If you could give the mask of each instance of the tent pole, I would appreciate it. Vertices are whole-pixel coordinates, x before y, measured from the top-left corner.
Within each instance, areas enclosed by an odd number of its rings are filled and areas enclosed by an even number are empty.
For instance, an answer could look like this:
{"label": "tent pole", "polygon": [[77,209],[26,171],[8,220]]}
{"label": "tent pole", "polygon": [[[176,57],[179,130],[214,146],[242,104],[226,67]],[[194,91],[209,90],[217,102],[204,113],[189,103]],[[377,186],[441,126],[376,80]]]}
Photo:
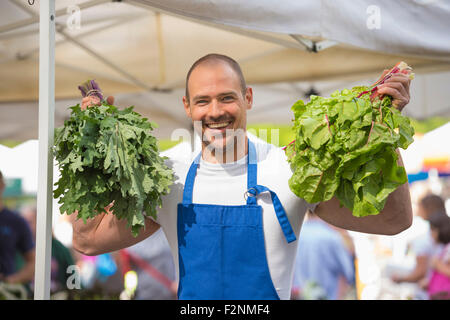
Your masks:
{"label": "tent pole", "polygon": [[37,209],[36,242],[35,282],[34,295],[35,300],[50,300],[50,280],[52,225],[52,206],[53,174],[53,158],[51,150],[54,139],[55,88],[55,0],[40,0],[40,36],[39,40],[40,44],[39,61],[39,155],[38,178]]}

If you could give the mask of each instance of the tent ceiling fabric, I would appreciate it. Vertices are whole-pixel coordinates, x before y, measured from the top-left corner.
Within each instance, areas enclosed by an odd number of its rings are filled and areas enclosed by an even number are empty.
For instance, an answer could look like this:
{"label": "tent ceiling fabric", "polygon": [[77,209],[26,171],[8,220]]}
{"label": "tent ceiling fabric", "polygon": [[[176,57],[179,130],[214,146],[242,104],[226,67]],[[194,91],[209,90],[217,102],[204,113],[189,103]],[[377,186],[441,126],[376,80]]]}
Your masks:
{"label": "tent ceiling fabric", "polygon": [[[382,27],[374,32],[366,28],[368,2],[322,1],[291,1],[275,6],[269,1],[164,1],[129,0],[121,2],[93,1],[63,1],[56,2],[57,19],[56,74],[56,99],[78,98],[77,85],[89,78],[95,78],[106,92],[113,94],[151,91],[153,89],[171,89],[184,88],[185,75],[190,65],[199,57],[210,52],[225,53],[239,61],[248,82],[252,84],[293,81],[313,81],[343,78],[356,79],[376,75],[400,60],[405,60],[414,67],[416,73],[450,69],[449,47],[448,34],[444,34],[450,20],[440,19],[450,11],[441,1],[425,6],[418,5],[417,1],[380,2]],[[18,0],[7,0],[0,3],[0,101],[32,101],[38,98],[38,25],[33,23],[14,29],[8,28],[38,14],[38,1],[34,6],[24,9],[25,3]],[[330,39],[340,41],[337,45],[316,53],[309,52],[288,33],[302,34],[309,39]],[[67,27],[68,16],[64,9],[70,4],[80,5],[81,29]],[[402,15],[399,5],[408,5],[412,12],[410,17],[398,16],[409,25],[406,29],[391,21],[397,16],[387,13],[391,11]],[[422,8],[420,19],[413,20],[417,8]],[[426,20],[427,15],[437,13],[437,18]]]}
{"label": "tent ceiling fabric", "polygon": [[450,62],[450,44],[448,31],[450,24],[450,2],[438,0],[362,0],[358,1],[338,0],[323,0],[305,1],[289,0],[281,1],[276,4],[271,0],[230,0],[226,1],[218,0],[132,0],[137,2],[172,13],[204,21],[247,29],[284,34],[295,34],[328,39],[366,49],[404,55],[416,55]]}
{"label": "tent ceiling fabric", "polygon": [[[203,55],[211,52],[224,53],[236,59],[241,65],[247,82],[254,87],[255,98],[253,110],[249,114],[249,122],[291,123],[290,107],[297,99],[304,99],[304,92],[313,85],[324,96],[337,89],[375,80],[382,70],[403,59],[413,66],[417,79],[412,83],[413,98],[405,113],[416,118],[424,118],[435,115],[449,115],[449,94],[445,87],[450,75],[446,70],[450,70],[449,38],[450,22],[448,2],[431,0],[367,1],[286,1],[276,5],[269,1],[197,1],[167,0],[163,1],[129,0],[118,2],[103,0],[57,0],[56,5],[57,40],[56,49],[56,104],[55,125],[60,126],[69,113],[68,107],[79,102],[80,96],[77,86],[87,79],[96,79],[106,95],[115,95],[117,104],[123,106],[135,105],[138,112],[160,125],[155,131],[156,137],[169,138],[175,128],[190,128],[189,120],[182,111],[181,100],[184,90],[186,73],[193,62]],[[38,27],[39,0],[32,6],[21,0],[0,1],[0,139],[24,140],[37,138],[38,110],[38,57],[39,41]],[[313,41],[330,40],[339,42],[335,45],[315,53],[309,51],[292,34],[301,34],[304,39]],[[378,5],[381,10],[381,30],[369,30],[366,25],[368,5]],[[69,5],[77,5],[80,9],[80,28],[70,28],[71,17],[66,13]],[[415,17],[420,8],[420,19]]]}

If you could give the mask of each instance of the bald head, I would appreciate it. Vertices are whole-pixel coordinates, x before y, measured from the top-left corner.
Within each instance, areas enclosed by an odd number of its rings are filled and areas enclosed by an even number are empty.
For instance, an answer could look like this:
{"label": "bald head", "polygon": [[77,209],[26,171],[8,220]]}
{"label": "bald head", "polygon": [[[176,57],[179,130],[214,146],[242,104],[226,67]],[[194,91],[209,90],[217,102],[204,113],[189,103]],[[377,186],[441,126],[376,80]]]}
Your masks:
{"label": "bald head", "polygon": [[242,94],[245,96],[246,90],[246,85],[244,77],[241,69],[238,63],[233,59],[227,56],[219,54],[209,54],[199,59],[192,65],[187,74],[186,80],[185,95],[188,102],[190,101],[189,88],[189,80],[192,72],[200,65],[205,66],[214,66],[218,64],[223,64],[227,65],[235,72],[239,79]]}

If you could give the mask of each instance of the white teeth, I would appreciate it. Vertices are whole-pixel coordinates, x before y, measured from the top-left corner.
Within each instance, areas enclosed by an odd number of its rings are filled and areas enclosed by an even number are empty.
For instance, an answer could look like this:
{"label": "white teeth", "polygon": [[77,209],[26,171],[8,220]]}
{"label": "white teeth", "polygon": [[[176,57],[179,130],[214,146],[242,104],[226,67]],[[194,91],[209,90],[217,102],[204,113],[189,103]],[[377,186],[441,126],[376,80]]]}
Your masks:
{"label": "white teeth", "polygon": [[208,127],[214,129],[220,128],[228,126],[231,122],[223,122],[221,123],[207,124]]}

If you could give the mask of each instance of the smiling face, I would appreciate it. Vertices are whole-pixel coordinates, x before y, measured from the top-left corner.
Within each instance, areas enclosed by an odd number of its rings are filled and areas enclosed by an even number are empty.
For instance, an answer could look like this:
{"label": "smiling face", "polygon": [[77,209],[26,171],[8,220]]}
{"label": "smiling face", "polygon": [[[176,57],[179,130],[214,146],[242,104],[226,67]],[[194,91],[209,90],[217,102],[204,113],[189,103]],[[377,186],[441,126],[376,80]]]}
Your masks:
{"label": "smiling face", "polygon": [[184,107],[187,114],[192,120],[196,129],[201,136],[203,146],[213,150],[228,151],[227,146],[234,145],[233,141],[236,134],[245,132],[246,128],[246,114],[252,105],[252,88],[247,88],[245,94],[243,93],[240,79],[231,66],[224,62],[220,61],[209,61],[196,66],[190,75],[188,83],[189,99],[185,96],[183,100]]}

